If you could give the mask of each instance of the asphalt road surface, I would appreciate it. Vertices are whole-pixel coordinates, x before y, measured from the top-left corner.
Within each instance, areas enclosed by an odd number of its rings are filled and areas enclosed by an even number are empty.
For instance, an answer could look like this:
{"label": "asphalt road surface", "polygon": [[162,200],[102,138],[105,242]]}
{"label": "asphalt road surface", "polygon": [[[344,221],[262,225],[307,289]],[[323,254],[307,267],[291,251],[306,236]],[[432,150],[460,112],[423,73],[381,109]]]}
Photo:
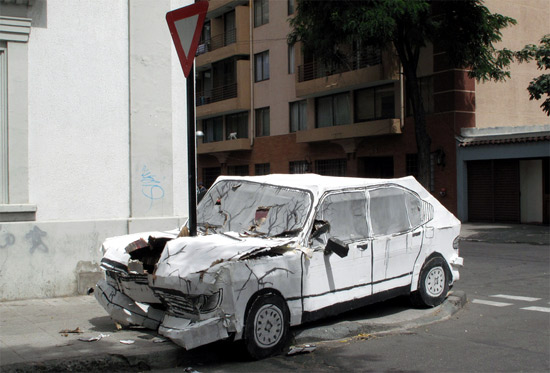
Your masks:
{"label": "asphalt road surface", "polygon": [[[467,305],[449,320],[399,333],[375,337],[364,335],[340,341],[317,343],[315,352],[290,356],[279,356],[259,361],[247,361],[242,355],[237,344],[220,343],[194,350],[190,359],[179,368],[162,372],[263,372],[286,371],[331,372],[343,371],[382,372],[499,372],[507,371],[540,372],[550,372],[550,247],[539,245],[511,244],[498,244],[462,241],[460,249],[466,263],[461,272],[461,279],[453,289],[466,291],[468,299]],[[370,307],[377,307],[382,313],[388,305],[384,303]],[[403,298],[392,302],[407,302]]]}

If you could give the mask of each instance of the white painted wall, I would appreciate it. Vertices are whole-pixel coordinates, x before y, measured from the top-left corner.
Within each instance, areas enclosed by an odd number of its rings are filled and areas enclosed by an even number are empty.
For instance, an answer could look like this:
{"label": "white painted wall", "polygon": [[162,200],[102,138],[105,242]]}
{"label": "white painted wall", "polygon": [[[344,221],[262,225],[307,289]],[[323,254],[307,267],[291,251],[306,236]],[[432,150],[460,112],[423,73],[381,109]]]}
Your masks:
{"label": "white painted wall", "polygon": [[128,217],[129,212],[128,165],[128,42],[127,31],[128,27],[127,2],[106,0],[96,1],[86,1],[57,0],[47,2],[47,28],[32,28],[29,46],[29,200],[38,206],[37,220],[66,220]]}
{"label": "white painted wall", "polygon": [[[31,7],[10,5],[11,16],[33,19],[29,42],[12,48],[12,58],[18,50],[24,50],[28,76],[28,200],[17,201],[37,206],[36,220],[28,222],[0,222],[0,300],[5,300],[72,295],[93,284],[99,274],[100,246],[106,237],[147,230],[165,230],[177,228],[186,220],[188,212],[186,114],[185,81],[165,20],[166,12],[190,4],[192,0],[116,0],[36,0]],[[163,197],[153,201],[145,195],[154,178],[162,189]],[[21,64],[11,72],[21,72]]]}
{"label": "white painted wall", "polygon": [[520,192],[521,196],[520,200],[521,220],[522,223],[542,223],[543,219],[543,182],[542,177],[543,173],[542,166],[542,160],[524,160],[520,161]]}

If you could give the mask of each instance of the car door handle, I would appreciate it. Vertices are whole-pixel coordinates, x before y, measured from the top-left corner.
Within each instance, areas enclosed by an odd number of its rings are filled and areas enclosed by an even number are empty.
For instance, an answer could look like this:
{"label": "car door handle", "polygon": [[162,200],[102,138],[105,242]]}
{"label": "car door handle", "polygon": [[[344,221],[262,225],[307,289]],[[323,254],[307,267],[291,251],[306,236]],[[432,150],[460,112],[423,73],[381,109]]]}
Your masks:
{"label": "car door handle", "polygon": [[413,233],[413,235],[411,236],[415,237],[420,235],[422,233],[420,231]]}

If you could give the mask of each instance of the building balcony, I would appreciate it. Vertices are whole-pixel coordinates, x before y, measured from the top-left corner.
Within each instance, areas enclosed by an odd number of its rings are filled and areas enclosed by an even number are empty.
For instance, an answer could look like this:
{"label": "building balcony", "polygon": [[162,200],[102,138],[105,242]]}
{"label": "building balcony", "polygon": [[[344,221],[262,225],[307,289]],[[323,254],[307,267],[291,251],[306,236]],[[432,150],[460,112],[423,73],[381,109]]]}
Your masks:
{"label": "building balcony", "polygon": [[379,82],[399,80],[399,60],[389,52],[383,52],[381,53],[369,53],[360,58],[351,59],[350,64],[336,68],[330,68],[316,62],[314,62],[298,66],[296,88],[296,96],[304,98],[319,96],[341,91],[364,87]]}
{"label": "building balcony", "polygon": [[250,139],[246,138],[242,138],[240,139],[226,140],[214,142],[205,143],[199,142],[197,148],[197,154],[204,154],[217,153],[237,151],[246,151],[251,149]]}
{"label": "building balcony", "polygon": [[384,135],[401,134],[401,123],[400,119],[390,118],[392,119],[386,119],[343,125],[319,128],[301,131],[296,132],[296,143],[307,143],[329,141],[337,140],[354,139],[360,137],[367,137]]}
{"label": "building balcony", "polygon": [[221,115],[237,112],[250,110],[250,62],[246,60],[241,60],[236,63],[236,83],[217,87],[207,90],[196,92],[196,115],[197,119],[201,119]]}
{"label": "building balcony", "polygon": [[216,17],[231,10],[236,7],[240,5],[247,5],[249,2],[249,0],[208,0],[209,2],[208,14],[208,18]]}
{"label": "building balcony", "polygon": [[[249,26],[250,25],[248,7],[244,6],[237,6],[235,9],[235,15],[237,28],[224,31],[223,21],[211,18],[212,36],[208,40],[202,39],[199,44],[195,61],[198,68],[236,55],[250,55],[250,49]],[[208,16],[212,16],[209,11]]]}

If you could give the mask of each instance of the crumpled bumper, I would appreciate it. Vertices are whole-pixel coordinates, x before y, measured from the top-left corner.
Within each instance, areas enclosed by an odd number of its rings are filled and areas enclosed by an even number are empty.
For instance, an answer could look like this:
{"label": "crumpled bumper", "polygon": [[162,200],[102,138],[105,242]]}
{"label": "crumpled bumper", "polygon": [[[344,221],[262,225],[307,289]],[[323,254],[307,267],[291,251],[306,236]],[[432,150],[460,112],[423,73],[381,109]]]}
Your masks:
{"label": "crumpled bumper", "polygon": [[456,256],[451,259],[450,264],[453,276],[453,282],[458,280],[460,279],[459,268],[464,266],[463,265],[463,258],[458,256]]}
{"label": "crumpled bumper", "polygon": [[159,334],[167,337],[177,344],[187,349],[190,349],[229,337],[228,331],[228,326],[229,320],[220,317],[216,317],[206,320],[194,322],[188,319],[166,315],[158,330]]}
{"label": "crumpled bumper", "polygon": [[97,300],[105,309],[109,314],[112,319],[124,326],[135,325],[139,325],[151,329],[156,330],[164,318],[164,312],[143,303],[137,303],[114,287],[105,280],[100,280],[96,286],[95,296]]}

